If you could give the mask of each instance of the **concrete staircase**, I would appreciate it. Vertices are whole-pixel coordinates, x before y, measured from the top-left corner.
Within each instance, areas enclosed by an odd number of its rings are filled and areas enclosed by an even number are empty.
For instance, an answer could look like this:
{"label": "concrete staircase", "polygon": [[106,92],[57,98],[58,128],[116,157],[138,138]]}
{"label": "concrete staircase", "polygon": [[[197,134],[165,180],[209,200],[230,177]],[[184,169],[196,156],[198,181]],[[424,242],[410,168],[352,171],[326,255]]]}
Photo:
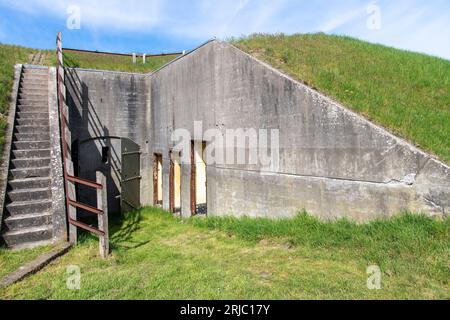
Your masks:
{"label": "concrete staircase", "polygon": [[52,221],[51,156],[49,112],[49,91],[48,87],[49,75],[49,68],[36,68],[24,67],[21,75],[12,144],[4,211],[4,221],[2,225],[2,237],[7,246],[14,248],[32,247],[52,242]]}

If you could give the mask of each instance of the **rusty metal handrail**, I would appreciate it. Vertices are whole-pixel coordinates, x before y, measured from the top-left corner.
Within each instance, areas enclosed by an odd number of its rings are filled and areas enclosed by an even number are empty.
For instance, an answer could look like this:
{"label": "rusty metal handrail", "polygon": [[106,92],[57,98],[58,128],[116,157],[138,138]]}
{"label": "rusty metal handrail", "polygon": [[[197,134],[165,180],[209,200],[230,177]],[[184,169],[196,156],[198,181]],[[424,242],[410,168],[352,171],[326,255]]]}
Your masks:
{"label": "rusty metal handrail", "polygon": [[69,223],[75,226],[90,232],[98,235],[99,236],[104,236],[105,234],[105,232],[98,229],[90,226],[86,224],[79,221],[73,220],[74,219],[69,219]]}
{"label": "rusty metal handrail", "polygon": [[103,189],[103,187],[102,185],[97,183],[90,180],[85,179],[68,175],[67,179],[72,182],[80,184],[85,186],[90,187],[97,189]]}
{"label": "rusty metal handrail", "polygon": [[75,201],[71,199],[69,199],[69,205],[73,206],[74,207],[82,209],[95,214],[99,215],[103,215],[103,210],[97,208],[92,206]]}

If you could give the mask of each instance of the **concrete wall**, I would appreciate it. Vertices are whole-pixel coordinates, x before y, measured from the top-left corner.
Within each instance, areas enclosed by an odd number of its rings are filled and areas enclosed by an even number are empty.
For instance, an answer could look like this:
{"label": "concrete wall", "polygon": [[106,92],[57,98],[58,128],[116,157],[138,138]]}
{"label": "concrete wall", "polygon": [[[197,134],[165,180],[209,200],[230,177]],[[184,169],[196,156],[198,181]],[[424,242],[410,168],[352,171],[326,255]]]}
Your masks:
{"label": "concrete wall", "polygon": [[51,182],[52,204],[52,209],[53,215],[52,219],[53,231],[53,241],[67,241],[67,223],[64,188],[63,168],[61,142],[59,113],[57,99],[57,75],[56,68],[51,68],[49,68],[49,79],[48,83],[49,89],[49,121],[51,136]]}
{"label": "concrete wall", "polygon": [[[213,41],[153,74],[151,78],[151,99],[153,138],[153,147],[166,157],[171,147],[170,135],[176,128],[187,128],[193,136],[193,121],[203,121],[203,129],[218,128],[224,133],[229,128],[280,129],[280,164],[278,170],[265,170],[257,165],[222,165],[208,166],[208,213],[212,215],[292,216],[303,209],[314,215],[324,218],[348,217],[360,221],[397,214],[404,210],[423,211],[433,215],[447,214],[450,207],[450,170],[448,166],[434,159],[407,143],[306,86],[295,81],[224,42]],[[182,189],[182,199],[188,198],[189,168],[183,170]]]}
{"label": "concrete wall", "polygon": [[[72,135],[72,142],[78,142],[78,163],[75,163],[77,175],[83,178],[95,180],[95,171],[100,170],[106,173],[107,181],[113,182],[108,184],[108,207],[111,212],[120,212],[120,201],[118,197],[120,193],[121,145],[117,138],[123,137],[131,139],[140,145],[142,153],[141,160],[141,201],[143,205],[150,204],[151,196],[151,170],[152,160],[149,155],[150,127],[150,108],[149,83],[148,76],[139,74],[77,69],[70,69],[66,74],[67,100],[70,108],[70,120]],[[88,188],[79,187],[78,194],[80,200],[92,205],[96,204],[95,190]],[[111,156],[107,164],[102,162],[102,150],[104,146],[109,147]],[[94,140],[99,137],[114,137],[100,140]]]}
{"label": "concrete wall", "polygon": [[[219,164],[207,166],[207,199],[208,215],[291,217],[305,208],[310,214],[326,219],[345,217],[360,221],[397,214],[405,210],[426,212],[431,215],[447,215],[450,208],[450,168],[407,143],[306,86],[295,81],[226,43],[212,41],[150,75],[145,75],[76,69],[72,71],[71,81],[66,80],[72,108],[71,119],[73,141],[102,136],[128,137],[140,145],[143,153],[141,159],[141,197],[143,205],[153,203],[152,165],[154,153],[163,155],[162,176],[163,208],[169,209],[169,193],[170,151],[175,146],[170,137],[173,131],[180,128],[187,129],[194,137],[194,121],[202,121],[204,131],[211,128],[219,129],[224,136],[226,129],[248,128],[280,130],[279,166],[268,169],[258,165]],[[101,142],[96,142],[80,147],[80,176],[92,179],[95,171],[101,164]],[[190,164],[181,164],[181,207],[183,216],[190,216]],[[120,166],[120,157],[113,157],[114,165],[107,168],[114,183],[110,188],[110,202],[121,191],[114,173]],[[102,143],[112,147],[114,154],[120,155],[120,147],[111,139]],[[110,208],[116,208],[117,204],[109,203]]]}

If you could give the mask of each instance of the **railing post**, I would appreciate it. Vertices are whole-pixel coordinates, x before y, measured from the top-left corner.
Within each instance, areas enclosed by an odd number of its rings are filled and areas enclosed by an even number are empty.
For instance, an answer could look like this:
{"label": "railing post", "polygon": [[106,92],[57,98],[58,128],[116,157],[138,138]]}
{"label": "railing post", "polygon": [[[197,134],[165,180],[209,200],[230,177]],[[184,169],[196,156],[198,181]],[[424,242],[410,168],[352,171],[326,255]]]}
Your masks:
{"label": "railing post", "polygon": [[106,258],[109,254],[109,236],[108,217],[107,194],[107,189],[106,178],[103,172],[97,170],[96,175],[96,182],[104,187],[101,189],[97,189],[97,207],[102,210],[103,210],[103,214],[98,215],[98,226],[100,231],[104,232],[104,235],[99,237],[100,239],[100,254],[102,258]]}

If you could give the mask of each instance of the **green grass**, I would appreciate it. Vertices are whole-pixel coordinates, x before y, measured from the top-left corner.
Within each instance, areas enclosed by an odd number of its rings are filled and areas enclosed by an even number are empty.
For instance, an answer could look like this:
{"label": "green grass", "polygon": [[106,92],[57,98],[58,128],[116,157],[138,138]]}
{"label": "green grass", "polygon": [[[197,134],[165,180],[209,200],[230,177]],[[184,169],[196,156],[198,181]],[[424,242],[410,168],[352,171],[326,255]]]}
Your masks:
{"label": "green grass", "polygon": [[416,53],[399,50],[369,43],[346,37],[318,34],[285,36],[286,35],[255,35],[240,39],[230,40],[234,45],[281,70],[296,79],[303,82],[338,101],[369,119],[385,127],[392,132],[403,137],[427,151],[433,153],[445,162],[450,163],[450,61]]}
{"label": "green grass", "polygon": [[[90,236],[83,237],[80,243],[67,254],[38,273],[21,282],[0,291],[0,299],[249,299],[449,299],[448,283],[449,221],[439,222],[422,216],[408,215],[364,225],[359,225],[344,221],[325,223],[303,214],[290,221],[286,220],[215,218],[181,220],[157,209],[148,208],[129,214],[123,222],[116,221],[111,228],[112,255],[105,261],[98,257],[98,241]],[[380,266],[382,271],[382,290],[368,290],[366,268],[374,264]],[[66,288],[67,268],[71,265],[78,265],[81,269],[81,290],[70,290]]]}
{"label": "green grass", "polygon": [[154,57],[147,57],[146,64],[142,63],[142,58],[137,58],[137,63],[133,65],[131,57],[123,56],[116,56],[100,54],[72,52],[65,52],[64,57],[65,65],[71,67],[106,70],[121,71],[126,72],[147,73],[153,71],[176,58],[176,56]]}
{"label": "green grass", "polygon": [[16,251],[0,248],[0,279],[17,270],[21,266],[37,258],[38,256],[51,250],[51,246],[44,246],[32,249],[27,249]]}

